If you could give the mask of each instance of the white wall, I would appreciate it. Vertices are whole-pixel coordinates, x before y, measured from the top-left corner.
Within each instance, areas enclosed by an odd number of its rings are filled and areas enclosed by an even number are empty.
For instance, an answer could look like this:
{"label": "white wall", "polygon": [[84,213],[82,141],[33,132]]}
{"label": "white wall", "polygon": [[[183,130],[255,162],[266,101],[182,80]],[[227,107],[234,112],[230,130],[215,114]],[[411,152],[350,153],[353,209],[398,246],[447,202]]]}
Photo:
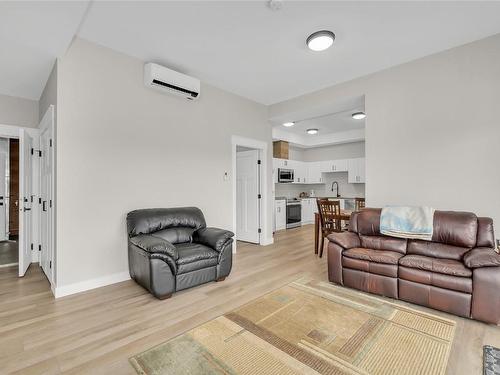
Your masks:
{"label": "white wall", "polygon": [[303,154],[303,161],[313,161],[332,160],[354,158],[365,157],[365,142],[353,142],[351,143],[347,143],[336,145],[327,146],[304,149]]}
{"label": "white wall", "polygon": [[[139,60],[77,38],[66,54],[58,63],[57,195],[57,288],[85,288],[97,285],[90,280],[115,281],[128,275],[127,246],[125,219],[127,212],[138,208],[188,206],[199,206],[205,214],[208,225],[232,229],[232,175],[230,181],[223,181],[224,172],[231,172],[231,136],[236,135],[268,142],[268,159],[272,158],[271,128],[267,121],[267,107],[202,83],[200,99],[193,102],[146,88],[143,84],[143,62]],[[272,199],[269,199],[267,210],[269,227],[271,225]],[[271,167],[266,172],[271,182]]]}
{"label": "white wall", "polygon": [[[39,109],[39,120],[41,120],[46,112],[49,106],[52,105],[56,106],[57,102],[57,61],[56,61],[50,74],[43,91],[39,100],[38,111]],[[57,109],[56,107],[55,118],[57,115]]]}
{"label": "white wall", "polygon": [[22,98],[9,96],[0,94],[0,124],[34,128],[38,126],[38,101]]}
{"label": "white wall", "polygon": [[371,206],[382,206],[388,204],[415,205],[428,205],[440,209],[465,210],[493,218],[500,234],[500,174],[497,169],[500,158],[500,127],[496,118],[496,110],[500,101],[500,34],[486,39],[456,48],[310,94],[273,105],[269,109],[270,118],[281,114],[321,105],[347,97],[365,95],[366,125],[366,190],[367,204]]}

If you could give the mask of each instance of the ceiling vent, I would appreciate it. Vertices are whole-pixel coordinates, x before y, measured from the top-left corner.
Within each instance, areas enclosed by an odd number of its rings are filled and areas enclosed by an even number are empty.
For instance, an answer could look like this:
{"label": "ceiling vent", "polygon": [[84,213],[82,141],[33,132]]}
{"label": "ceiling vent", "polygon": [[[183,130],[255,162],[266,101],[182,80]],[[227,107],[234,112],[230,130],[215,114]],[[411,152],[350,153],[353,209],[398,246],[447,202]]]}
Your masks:
{"label": "ceiling vent", "polygon": [[200,94],[200,80],[183,74],[154,63],[147,63],[144,67],[144,82],[146,86],[164,92],[183,97],[189,100],[193,100],[198,98]]}

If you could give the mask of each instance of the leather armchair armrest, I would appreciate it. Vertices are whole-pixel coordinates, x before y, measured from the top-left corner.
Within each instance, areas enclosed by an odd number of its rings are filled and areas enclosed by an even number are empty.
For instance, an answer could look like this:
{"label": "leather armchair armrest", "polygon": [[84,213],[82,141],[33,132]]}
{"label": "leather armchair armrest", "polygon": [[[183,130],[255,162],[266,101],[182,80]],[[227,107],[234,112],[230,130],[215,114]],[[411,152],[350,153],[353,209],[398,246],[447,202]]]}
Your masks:
{"label": "leather armchair armrest", "polygon": [[149,253],[157,253],[166,255],[170,257],[174,260],[177,260],[179,257],[176,247],[171,243],[161,238],[150,235],[139,235],[130,238],[130,242],[140,248]]}
{"label": "leather armchair armrest", "polygon": [[465,266],[472,269],[476,268],[500,266],[500,254],[496,253],[493,248],[482,247],[478,247],[472,249],[465,254],[463,258],[463,262]]}
{"label": "leather armchair armrest", "polygon": [[201,244],[209,247],[219,252],[223,249],[225,245],[228,241],[232,241],[232,237],[235,236],[233,232],[221,229],[215,228],[201,228],[193,233],[193,242]]}
{"label": "leather armchair armrest", "polygon": [[338,245],[344,249],[348,249],[358,247],[360,247],[360,241],[359,237],[356,233],[352,232],[340,232],[336,233],[333,233],[327,236],[328,240],[333,243]]}

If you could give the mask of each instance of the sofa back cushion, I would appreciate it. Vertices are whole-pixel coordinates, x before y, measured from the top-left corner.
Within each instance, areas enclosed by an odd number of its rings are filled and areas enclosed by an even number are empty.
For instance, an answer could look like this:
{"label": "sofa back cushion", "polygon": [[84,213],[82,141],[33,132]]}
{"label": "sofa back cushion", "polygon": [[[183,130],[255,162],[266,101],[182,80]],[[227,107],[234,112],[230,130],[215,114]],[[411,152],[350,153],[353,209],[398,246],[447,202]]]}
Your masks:
{"label": "sofa back cushion", "polygon": [[454,246],[470,248],[475,247],[477,238],[478,226],[478,220],[475,214],[468,212],[442,211],[435,211],[434,218],[434,224],[432,241],[440,243]]}
{"label": "sofa back cushion", "polygon": [[356,232],[362,235],[373,235],[380,236],[380,221],[381,209],[371,208],[366,208],[356,214],[353,218],[356,222],[355,226],[356,228]]}
{"label": "sofa back cushion", "polygon": [[450,245],[441,243],[419,240],[409,240],[408,243],[407,254],[420,255],[436,258],[448,259],[457,260],[461,260],[463,255],[471,248]]}
{"label": "sofa back cushion", "polygon": [[205,219],[201,210],[195,207],[182,207],[178,208],[161,208],[136,210],[127,214],[127,227],[129,236],[132,237],[141,234],[153,234],[175,244],[176,243],[190,242],[192,233],[198,229],[206,227]]}
{"label": "sofa back cushion", "polygon": [[392,251],[397,252],[402,254],[406,254],[407,244],[407,239],[402,239],[380,235],[381,236],[376,236],[360,235],[361,247],[366,248],[377,250],[381,250]]}

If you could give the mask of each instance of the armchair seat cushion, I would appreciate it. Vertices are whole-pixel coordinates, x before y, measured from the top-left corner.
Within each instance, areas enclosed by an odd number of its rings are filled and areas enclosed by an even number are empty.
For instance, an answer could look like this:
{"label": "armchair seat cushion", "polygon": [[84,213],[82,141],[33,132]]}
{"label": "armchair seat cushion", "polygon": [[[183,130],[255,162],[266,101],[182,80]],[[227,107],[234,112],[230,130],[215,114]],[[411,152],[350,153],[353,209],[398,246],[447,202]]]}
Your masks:
{"label": "armchair seat cushion", "polygon": [[377,250],[366,248],[358,248],[352,248],[344,251],[343,256],[350,258],[368,261],[377,263],[388,264],[392,264],[397,265],[400,258],[404,255],[395,251]]}
{"label": "armchair seat cushion", "polygon": [[405,267],[417,269],[459,277],[471,277],[473,272],[469,269],[460,261],[449,259],[434,258],[418,255],[407,255],[400,259],[399,264]]}
{"label": "armchair seat cushion", "polygon": [[178,270],[178,274],[180,274],[209,267],[216,266],[218,263],[219,252],[216,251],[204,245],[195,243],[184,243],[182,244],[177,244],[176,246],[179,257],[177,261]]}

